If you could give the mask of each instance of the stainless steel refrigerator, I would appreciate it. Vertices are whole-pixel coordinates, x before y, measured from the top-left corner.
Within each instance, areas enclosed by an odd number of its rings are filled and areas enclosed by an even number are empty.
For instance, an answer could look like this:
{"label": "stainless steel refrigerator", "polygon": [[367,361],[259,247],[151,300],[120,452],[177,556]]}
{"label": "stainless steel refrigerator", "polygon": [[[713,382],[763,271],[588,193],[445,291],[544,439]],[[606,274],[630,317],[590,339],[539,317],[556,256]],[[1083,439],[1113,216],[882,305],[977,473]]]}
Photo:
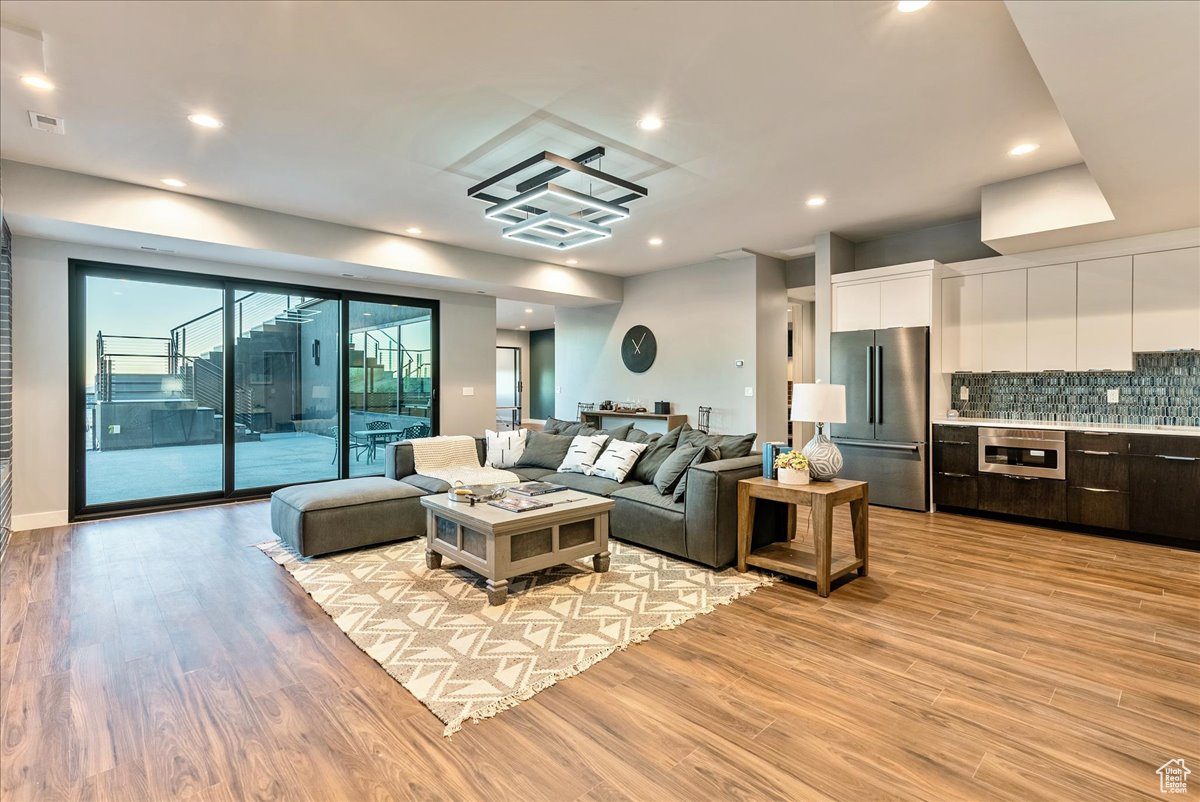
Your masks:
{"label": "stainless steel refrigerator", "polygon": [[831,424],[829,433],[844,456],[844,467],[839,476],[867,481],[870,503],[922,511],[929,510],[927,451],[929,400],[929,331],[927,326],[833,333],[831,337],[831,383],[846,386],[846,424]]}

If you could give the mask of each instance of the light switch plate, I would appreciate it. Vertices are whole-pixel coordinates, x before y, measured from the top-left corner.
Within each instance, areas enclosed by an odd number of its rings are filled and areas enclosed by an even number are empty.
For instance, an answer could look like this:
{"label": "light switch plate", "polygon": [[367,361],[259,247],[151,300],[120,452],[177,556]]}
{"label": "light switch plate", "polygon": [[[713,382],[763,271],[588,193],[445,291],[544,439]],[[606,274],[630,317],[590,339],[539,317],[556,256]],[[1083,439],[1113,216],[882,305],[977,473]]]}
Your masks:
{"label": "light switch plate", "polygon": [[960,400],[965,401],[969,400],[969,389],[966,385],[960,386],[960,392],[959,394]]}
{"label": "light switch plate", "polygon": [[463,396],[474,396],[475,392],[473,387],[463,387],[462,392]]}
{"label": "light switch plate", "polygon": [[740,368],[744,366],[744,360],[736,360],[735,362],[735,366]]}
{"label": "light switch plate", "polygon": [[746,386],[743,394],[747,397],[752,397],[754,394],[754,388],[751,386]]}
{"label": "light switch plate", "polygon": [[561,394],[562,392],[562,387],[560,386],[556,386],[556,394]]}
{"label": "light switch plate", "polygon": [[1114,403],[1119,403],[1120,399],[1120,389],[1118,388],[1107,389],[1107,402],[1111,404]]}

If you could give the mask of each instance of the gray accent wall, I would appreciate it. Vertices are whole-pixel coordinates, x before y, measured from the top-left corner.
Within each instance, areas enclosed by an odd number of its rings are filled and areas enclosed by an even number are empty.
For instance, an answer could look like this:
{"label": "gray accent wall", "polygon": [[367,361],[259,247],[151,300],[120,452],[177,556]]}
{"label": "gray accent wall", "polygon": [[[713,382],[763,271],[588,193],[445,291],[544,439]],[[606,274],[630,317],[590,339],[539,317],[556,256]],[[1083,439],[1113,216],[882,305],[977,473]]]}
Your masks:
{"label": "gray accent wall", "polygon": [[[1200,426],[1200,352],[1176,353],[1136,353],[1134,370],[1130,372],[997,373],[955,373],[952,378],[952,405],[963,417],[975,418],[1075,422],[1080,423]],[[1119,390],[1119,402],[1107,402],[1107,390]],[[963,386],[970,392],[968,401],[959,399]]]}
{"label": "gray accent wall", "polygon": [[[720,260],[626,278],[623,304],[587,307],[559,307],[556,312],[555,381],[563,390],[555,396],[557,417],[574,419],[578,402],[637,401],[651,410],[655,401],[670,401],[674,412],[685,414],[695,426],[699,405],[712,406],[712,430],[729,434],[759,431],[757,395],[759,354],[757,313],[758,305],[759,257],[751,254],[735,260]],[[657,358],[651,369],[639,374],[626,369],[621,359],[620,344],[627,330],[638,323],[650,327],[657,340]],[[778,369],[786,382],[786,295],[781,274],[778,279],[780,316]],[[786,389],[779,402],[781,411],[786,405]],[[756,395],[744,395],[746,386]]]}
{"label": "gray accent wall", "polygon": [[555,415],[555,383],[556,379],[555,360],[555,329],[543,329],[529,332],[529,351],[530,367],[529,390],[530,417],[536,420],[542,420]]}
{"label": "gray accent wall", "polygon": [[872,240],[857,242],[854,246],[853,270],[861,270],[928,260],[934,260],[945,263],[965,261],[996,256],[997,252],[983,243],[980,238],[981,223],[979,217],[955,222],[907,231]]}

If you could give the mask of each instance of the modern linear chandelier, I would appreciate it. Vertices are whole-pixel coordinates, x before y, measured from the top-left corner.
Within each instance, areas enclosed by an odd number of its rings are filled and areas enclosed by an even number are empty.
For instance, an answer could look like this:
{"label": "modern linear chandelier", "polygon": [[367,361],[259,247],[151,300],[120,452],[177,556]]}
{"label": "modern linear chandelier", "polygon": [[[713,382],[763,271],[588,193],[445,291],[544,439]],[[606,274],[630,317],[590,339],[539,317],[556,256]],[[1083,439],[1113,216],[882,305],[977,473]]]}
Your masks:
{"label": "modern linear chandelier", "polygon": [[[610,224],[630,217],[628,203],[648,195],[647,189],[587,165],[604,157],[604,147],[598,146],[572,159],[544,151],[509,168],[470,188],[467,195],[489,204],[484,217],[506,224],[502,231],[504,237],[562,251],[610,237]],[[511,180],[515,182],[515,195],[506,199],[486,191]],[[550,167],[522,180],[520,175],[546,165]],[[606,194],[613,195],[611,199],[599,197]]]}

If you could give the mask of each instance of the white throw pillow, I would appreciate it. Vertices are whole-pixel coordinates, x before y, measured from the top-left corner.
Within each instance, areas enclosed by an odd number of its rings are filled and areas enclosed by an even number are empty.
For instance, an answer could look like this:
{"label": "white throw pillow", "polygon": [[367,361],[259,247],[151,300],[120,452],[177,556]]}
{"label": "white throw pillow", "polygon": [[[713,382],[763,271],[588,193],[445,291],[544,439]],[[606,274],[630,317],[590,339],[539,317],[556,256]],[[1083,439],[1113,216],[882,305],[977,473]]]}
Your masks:
{"label": "white throw pillow", "polygon": [[596,435],[578,435],[574,437],[565,457],[556,471],[564,473],[578,473],[587,474],[607,441],[609,436],[603,433]]}
{"label": "white throw pillow", "polygon": [[611,479],[622,483],[640,456],[647,449],[648,444],[613,440],[586,473],[590,475]]}
{"label": "white throw pillow", "polygon": [[489,430],[485,430],[486,451],[487,450],[485,466],[496,468],[507,468],[517,464],[524,452],[526,441],[527,430],[519,429],[514,431],[496,432]]}

